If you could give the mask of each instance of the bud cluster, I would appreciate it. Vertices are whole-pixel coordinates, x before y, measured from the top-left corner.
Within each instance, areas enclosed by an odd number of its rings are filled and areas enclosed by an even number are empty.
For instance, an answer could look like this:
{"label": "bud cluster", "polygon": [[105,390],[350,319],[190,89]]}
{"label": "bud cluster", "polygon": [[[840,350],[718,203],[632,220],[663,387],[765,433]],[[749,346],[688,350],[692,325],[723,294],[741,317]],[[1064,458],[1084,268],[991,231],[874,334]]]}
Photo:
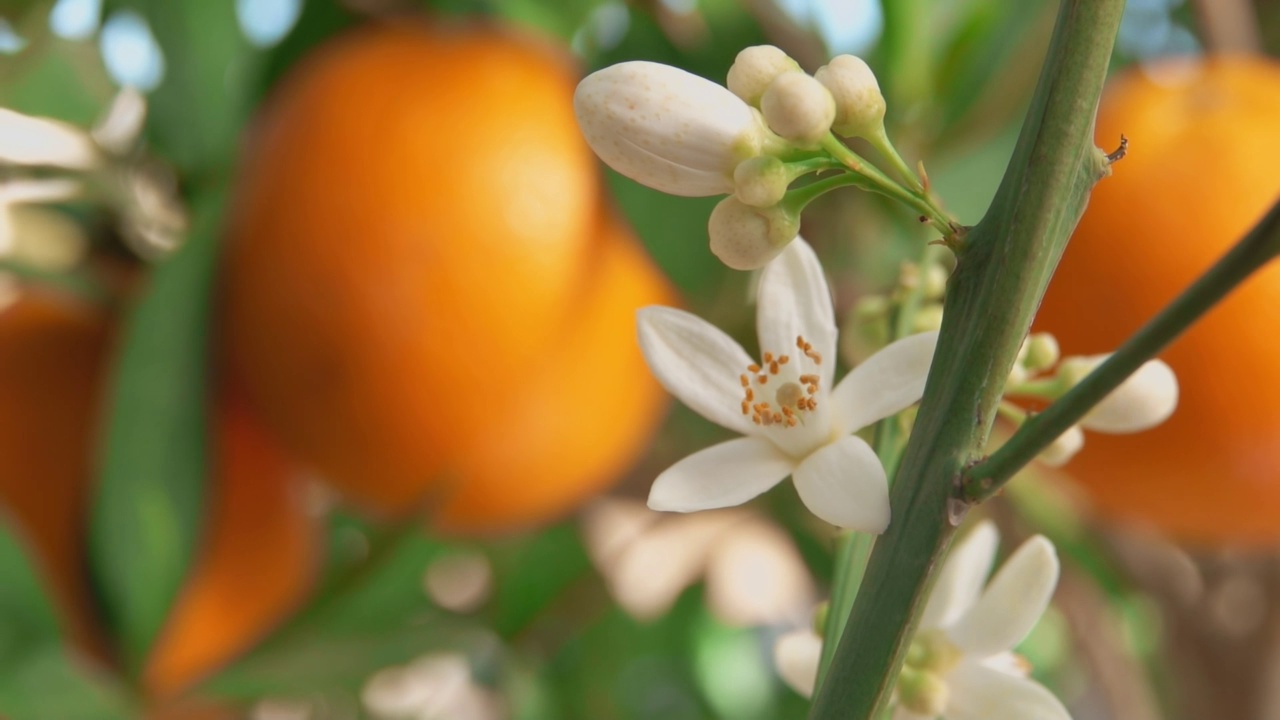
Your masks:
{"label": "bud cluster", "polygon": [[[711,250],[726,264],[737,269],[761,268],[798,235],[801,211],[815,197],[838,186],[853,184],[847,177],[830,178],[792,189],[793,182],[811,173],[836,170],[844,176],[863,175],[875,184],[893,184],[898,194],[910,193],[877,170],[868,168],[831,134],[866,137],[879,149],[891,148],[884,134],[885,103],[874,74],[860,58],[842,54],[811,76],[776,46],[762,45],[741,50],[729,71],[725,87],[672,66],[646,61],[623,62],[592,73],[579,84],[574,101],[577,118],[589,146],[614,170],[649,187],[678,196],[728,195],[714,210],[708,222]],[[908,182],[918,189],[914,175]]]}
{"label": "bud cluster", "polygon": [[[1064,466],[1084,446],[1084,429],[1111,434],[1125,434],[1143,431],[1161,424],[1176,410],[1178,398],[1178,381],[1172,369],[1161,360],[1150,360],[1088,412],[1079,423],[1069,429],[1039,455],[1039,461],[1052,467]],[[1019,397],[1051,402],[1066,394],[1108,358],[1109,354],[1060,358],[1060,350],[1056,339],[1050,333],[1035,333],[1027,337],[1019,352],[1005,389],[1005,397]],[[1006,399],[1000,405],[1001,414],[1019,425],[1029,416],[1022,408]]]}

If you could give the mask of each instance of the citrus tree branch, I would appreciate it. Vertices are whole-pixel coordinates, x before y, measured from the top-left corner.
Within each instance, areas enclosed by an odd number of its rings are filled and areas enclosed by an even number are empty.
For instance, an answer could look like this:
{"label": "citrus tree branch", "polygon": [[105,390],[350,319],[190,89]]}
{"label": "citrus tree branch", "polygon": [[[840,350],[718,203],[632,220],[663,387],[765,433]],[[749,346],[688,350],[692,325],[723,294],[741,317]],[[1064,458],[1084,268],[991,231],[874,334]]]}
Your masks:
{"label": "citrus tree branch", "polygon": [[995,493],[1017,472],[1148,360],[1157,354],[1248,277],[1280,254],[1280,202],[1277,202],[1257,226],[1219,261],[1081,382],[1043,412],[1031,417],[1007,443],[989,457],[965,471],[962,486],[964,498],[971,502],[980,502]]}
{"label": "citrus tree branch", "polygon": [[859,593],[825,679],[816,694],[810,717],[815,720],[874,720],[886,709],[934,570],[966,508],[956,489],[963,470],[985,444],[1004,385],[1030,321],[1095,182],[1108,172],[1107,158],[1092,143],[1093,119],[1123,8],[1123,0],[1063,0],[1040,80],[1011,162],[986,216],[957,247],[957,268],[952,278],[938,348],[917,419],[891,493],[892,521],[875,546]]}

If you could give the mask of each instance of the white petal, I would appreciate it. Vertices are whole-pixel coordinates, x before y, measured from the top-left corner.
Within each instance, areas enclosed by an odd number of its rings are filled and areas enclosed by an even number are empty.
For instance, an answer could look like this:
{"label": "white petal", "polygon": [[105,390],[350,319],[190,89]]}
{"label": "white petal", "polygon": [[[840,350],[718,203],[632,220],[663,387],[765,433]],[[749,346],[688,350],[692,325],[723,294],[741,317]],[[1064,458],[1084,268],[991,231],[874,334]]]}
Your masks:
{"label": "white petal", "polygon": [[925,630],[946,627],[953,622],[976,602],[994,563],[999,537],[998,531],[992,522],[983,520],[953,547],[937,577],[920,622],[920,629]]}
{"label": "white petal", "polygon": [[1024,543],[1003,565],[976,603],[948,629],[948,635],[966,654],[979,658],[987,657],[1013,648],[1030,632],[1050,602],[1059,574],[1059,564],[1053,544],[1042,536],[1035,536]]}
{"label": "white petal", "polygon": [[1165,421],[1176,409],[1179,391],[1176,375],[1167,364],[1159,360],[1150,360],[1142,365],[1139,369],[1097,405],[1079,423],[1087,429],[1107,433],[1120,434],[1137,432],[1149,429]]}
{"label": "white petal", "polygon": [[756,518],[732,529],[716,547],[707,568],[706,585],[706,602],[718,619],[731,626],[745,627],[804,622],[811,612],[815,592],[809,572],[790,535],[774,524],[762,518]]}
{"label": "white petal", "polygon": [[739,377],[753,361],[737,343],[717,328],[692,314],[672,308],[652,306],[637,311],[639,344],[652,373],[666,389],[691,409],[710,421],[743,434],[755,433],[756,428],[748,417],[740,412],[743,393]]}
{"label": "white petal", "polygon": [[738,438],[702,450],[676,463],[657,478],[650,491],[648,504],[651,509],[662,511],[687,512],[737,506],[770,489],[793,471],[794,462],[768,441],[760,438]]}
{"label": "white petal", "polygon": [[876,454],[866,442],[855,436],[844,436],[816,451],[803,460],[793,473],[793,480],[802,501],[818,517],[838,527],[880,534],[888,525],[890,518],[887,478],[884,468]]}
{"label": "white petal", "polygon": [[894,710],[890,720],[935,720],[933,716],[921,715],[913,712],[899,704]]}
{"label": "white petal", "polygon": [[938,331],[931,331],[902,338],[885,347],[849,372],[834,389],[831,400],[845,431],[853,432],[907,408],[920,400],[937,343]]}
{"label": "white petal", "polygon": [[79,181],[62,178],[57,179],[17,180],[0,184],[0,204],[11,204],[55,202],[75,198],[83,192],[83,185]]}
{"label": "white petal", "polygon": [[807,697],[812,695],[816,682],[823,642],[817,634],[808,629],[800,629],[788,633],[780,637],[774,645],[774,662],[780,676],[786,684],[800,694]]}
{"label": "white petal", "polygon": [[818,367],[824,389],[831,387],[834,371],[837,336],[831,293],[818,258],[809,245],[798,237],[762,270],[758,294],[757,331],[762,352],[771,352],[775,355],[789,354],[795,357],[797,337],[803,336],[820,355],[822,362]]}
{"label": "white petal", "polygon": [[622,608],[638,620],[652,620],[665,614],[685,589],[695,582],[704,571],[719,541],[745,518],[741,512],[708,512],[689,516],[667,516],[639,536],[609,563],[599,567],[614,598]]}
{"label": "white petal", "polygon": [[948,720],[1071,720],[1070,714],[1056,697],[1044,687],[1032,680],[1004,673],[972,661],[963,661],[947,677],[951,693],[945,716]]}
{"label": "white petal", "polygon": [[52,166],[74,169],[89,169],[99,161],[99,155],[87,133],[67,123],[23,114],[0,107],[0,161],[19,165]]}
{"label": "white petal", "polygon": [[738,162],[758,153],[765,131],[747,104],[720,85],[675,67],[646,61],[623,62],[592,73],[579,84],[574,97],[575,112],[585,139],[601,159],[620,173],[643,184],[671,194],[689,197],[733,193],[732,173]]}
{"label": "white petal", "polygon": [[1064,466],[1082,449],[1085,439],[1084,434],[1079,425],[1073,425],[1051,443],[1037,455],[1037,460],[1049,467],[1056,468]]}

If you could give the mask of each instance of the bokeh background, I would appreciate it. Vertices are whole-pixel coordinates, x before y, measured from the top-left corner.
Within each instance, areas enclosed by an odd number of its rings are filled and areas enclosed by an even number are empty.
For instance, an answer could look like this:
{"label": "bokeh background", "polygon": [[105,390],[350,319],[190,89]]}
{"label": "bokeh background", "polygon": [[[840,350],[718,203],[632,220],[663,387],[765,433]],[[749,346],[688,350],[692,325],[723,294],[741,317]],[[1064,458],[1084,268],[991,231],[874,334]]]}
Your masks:
{"label": "bokeh background", "polygon": [[[683,305],[753,346],[752,276],[723,268],[707,250],[705,222],[716,200],[666,197],[597,166],[572,126],[571,89],[584,72],[630,58],[667,62],[720,82],[741,47],[776,43],[811,71],[839,52],[868,57],[888,98],[890,134],[906,158],[923,160],[936,194],[963,223],[979,221],[1012,151],[1058,4],[980,0],[0,0],[0,108],[0,209],[0,715],[12,719],[182,718],[471,720],[801,718],[808,703],[779,680],[771,658],[775,638],[810,622],[831,578],[834,537],[784,486],[741,509],[690,516],[655,515],[642,505],[650,481],[670,463],[723,437],[720,430],[666,399],[640,363],[632,327],[634,308],[653,303]],[[1152,466],[1164,447],[1258,430],[1252,446],[1210,441],[1192,470],[1090,476],[1034,467],[981,512],[1000,524],[1007,549],[1034,532],[1050,536],[1065,561],[1056,603],[1019,651],[1080,720],[1280,718],[1280,439],[1280,399],[1250,392],[1273,383],[1206,362],[1181,374],[1223,396],[1177,432],[1140,445],[1100,440],[1090,467]],[[1130,182],[1087,221],[1091,236],[1140,248],[1121,272],[1104,252],[1075,264],[1073,288],[1118,287],[1117,308],[1165,298],[1253,223],[1280,188],[1280,71],[1271,66],[1151,119],[1116,119],[1140,153],[1178,165],[1177,141],[1203,142],[1190,175],[1143,164],[1143,178],[1172,177],[1169,187]],[[846,331],[843,363],[855,363],[875,341],[875,303],[930,237],[907,211],[853,190],[825,197],[806,213],[803,231],[827,264]],[[1117,76],[1175,55],[1194,69],[1214,56],[1280,52],[1280,4],[1264,0],[1132,0],[1112,64]],[[1280,360],[1266,313],[1245,306],[1201,346],[1236,348],[1263,372]],[[1074,353],[1104,352],[1131,330],[1100,315],[1076,327]],[[72,181],[50,204],[34,201],[32,181]],[[1203,106],[1229,108],[1212,131],[1194,129]],[[1280,291],[1280,278],[1269,274],[1251,301],[1257,307]],[[1144,211],[1173,220],[1148,234]],[[1177,214],[1208,218],[1192,234]],[[1245,203],[1235,186],[1261,188]]]}

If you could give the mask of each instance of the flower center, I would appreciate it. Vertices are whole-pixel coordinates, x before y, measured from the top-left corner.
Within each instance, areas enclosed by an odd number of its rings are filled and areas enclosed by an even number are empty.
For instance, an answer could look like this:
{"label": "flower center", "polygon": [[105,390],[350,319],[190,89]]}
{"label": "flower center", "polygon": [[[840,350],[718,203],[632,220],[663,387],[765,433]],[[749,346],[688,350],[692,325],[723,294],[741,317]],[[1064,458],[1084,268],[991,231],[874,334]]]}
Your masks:
{"label": "flower center", "polygon": [[799,353],[794,360],[790,355],[775,355],[771,352],[764,352],[760,365],[753,363],[746,368],[747,372],[740,375],[740,381],[743,389],[742,414],[749,416],[755,424],[765,426],[793,427],[804,422],[805,414],[814,412],[818,406],[817,398],[820,388],[820,374],[806,371],[810,365],[816,367],[822,363],[821,355],[801,336],[797,336],[796,345]]}

